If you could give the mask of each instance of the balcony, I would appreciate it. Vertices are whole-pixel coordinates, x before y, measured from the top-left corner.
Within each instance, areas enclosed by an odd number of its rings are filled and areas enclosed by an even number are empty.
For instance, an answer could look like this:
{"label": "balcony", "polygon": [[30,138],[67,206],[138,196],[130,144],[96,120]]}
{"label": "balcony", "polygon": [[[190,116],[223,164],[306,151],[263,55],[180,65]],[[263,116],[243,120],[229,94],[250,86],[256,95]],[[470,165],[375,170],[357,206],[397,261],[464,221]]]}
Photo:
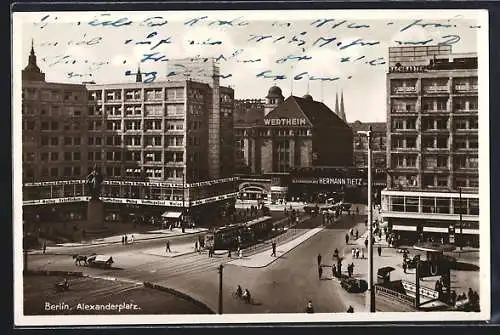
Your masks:
{"label": "balcony", "polygon": [[423,89],[424,94],[447,94],[449,91],[449,89],[447,85],[443,85],[445,86],[424,86]]}
{"label": "balcony", "polygon": [[477,92],[478,90],[478,85],[476,84],[462,84],[458,85],[455,85],[454,87],[454,91],[457,93],[464,93]]}
{"label": "balcony", "polygon": [[396,95],[412,94],[416,94],[417,92],[417,91],[416,87],[409,87],[404,86],[400,87],[394,87],[392,92]]}

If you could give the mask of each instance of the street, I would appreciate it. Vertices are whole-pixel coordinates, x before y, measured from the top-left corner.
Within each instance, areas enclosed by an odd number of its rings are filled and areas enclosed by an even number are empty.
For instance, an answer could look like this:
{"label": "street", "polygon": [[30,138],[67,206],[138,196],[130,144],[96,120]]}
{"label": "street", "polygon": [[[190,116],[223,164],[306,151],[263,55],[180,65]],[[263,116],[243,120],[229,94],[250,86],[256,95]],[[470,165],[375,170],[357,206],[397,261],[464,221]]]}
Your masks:
{"label": "street", "polygon": [[[326,228],[280,258],[267,267],[253,269],[227,264],[230,259],[225,255],[217,255],[210,259],[206,253],[192,253],[173,258],[145,253],[148,249],[165,247],[165,239],[144,240],[130,245],[113,244],[104,246],[81,247],[71,248],[67,255],[56,254],[30,255],[29,262],[29,269],[44,269],[82,271],[87,274],[152,282],[183,292],[217,310],[218,302],[218,280],[217,267],[221,264],[226,264],[223,273],[223,291],[224,313],[299,313],[303,311],[308,300],[312,300],[317,312],[344,312],[348,308],[342,300],[345,293],[335,281],[330,280],[331,274],[332,255],[335,248],[342,250],[345,244],[344,237],[348,229],[357,223],[361,231],[365,216],[350,217],[346,216],[333,226]],[[95,268],[75,266],[71,254],[89,254],[93,252],[113,256],[115,263],[113,267],[107,270]],[[254,303],[249,305],[231,297],[238,284],[252,293]],[[322,217],[318,216],[297,226],[294,230],[295,235],[321,225]],[[176,246],[192,242],[193,248],[197,234],[170,238],[171,249],[175,250]],[[322,253],[324,267],[324,280],[319,281],[316,258],[318,253]],[[252,253],[265,251],[268,246],[258,246]]]}

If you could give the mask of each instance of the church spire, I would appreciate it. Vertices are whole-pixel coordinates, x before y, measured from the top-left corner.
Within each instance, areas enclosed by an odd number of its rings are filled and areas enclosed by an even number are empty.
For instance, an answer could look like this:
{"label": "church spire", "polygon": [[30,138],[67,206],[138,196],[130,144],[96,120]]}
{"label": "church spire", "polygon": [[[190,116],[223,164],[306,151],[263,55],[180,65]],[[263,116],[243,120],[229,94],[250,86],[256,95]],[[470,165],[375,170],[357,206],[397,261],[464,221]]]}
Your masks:
{"label": "church spire", "polygon": [[32,38],[31,44],[31,48],[28,61],[28,65],[24,68],[22,76],[23,76],[23,79],[27,80],[44,81],[45,79],[45,74],[43,74],[37,64],[37,60],[36,55],[34,49],[34,41]]}
{"label": "church spire", "polygon": [[336,94],[335,109],[335,114],[339,115],[339,106],[338,95],[338,91]]}
{"label": "church spire", "polygon": [[136,75],[136,82],[141,82],[141,84],[143,80],[142,79],[142,74],[140,70],[140,65],[138,65],[138,69]]}
{"label": "church spire", "polygon": [[338,114],[341,119],[345,122],[347,123],[344,107],[343,91],[341,91],[341,95],[340,108],[340,113]]}

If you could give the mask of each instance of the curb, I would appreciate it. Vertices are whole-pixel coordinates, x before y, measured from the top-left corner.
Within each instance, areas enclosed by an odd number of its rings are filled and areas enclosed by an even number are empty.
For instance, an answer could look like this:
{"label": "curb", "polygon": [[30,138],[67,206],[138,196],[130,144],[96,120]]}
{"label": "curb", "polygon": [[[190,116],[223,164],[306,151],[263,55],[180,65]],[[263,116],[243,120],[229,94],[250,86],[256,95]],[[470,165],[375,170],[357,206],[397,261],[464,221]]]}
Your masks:
{"label": "curb", "polygon": [[[324,226],[323,228],[314,234],[305,239],[293,247],[283,253],[278,257],[276,257],[270,262],[265,265],[261,266],[253,266],[251,267],[243,265],[236,265],[230,263],[233,261],[228,262],[228,264],[241,267],[252,268],[258,269],[266,267],[270,265],[276,261],[280,258],[288,253],[298,247],[309,239],[313,237],[325,229]],[[304,233],[297,238],[299,238],[306,233]],[[293,241],[294,240],[287,242],[289,243]]]}
{"label": "curb", "polygon": [[144,287],[154,289],[168,293],[176,296],[180,298],[188,301],[192,303],[198,307],[209,312],[209,314],[217,314],[213,309],[206,304],[198,300],[187,294],[172,288],[166,287],[161,285],[148,282],[143,282]]}
{"label": "curb", "polygon": [[[89,247],[93,246],[104,245],[121,244],[121,241],[117,241],[115,242],[101,242],[86,244],[70,246],[57,246],[53,248],[74,248]],[[202,233],[205,233],[202,231],[200,232],[195,232],[180,234],[172,236],[159,236],[143,238],[134,240],[134,244],[141,241],[158,239],[171,237],[169,238],[174,238],[182,236],[191,235]],[[37,251],[30,253],[33,254],[39,254],[40,250],[35,250]],[[54,255],[57,253],[47,253],[47,252],[44,254],[50,254]]]}
{"label": "curb", "polygon": [[23,271],[23,275],[30,276],[42,275],[43,276],[65,276],[80,277],[84,277],[86,276],[82,273],[84,272],[69,271],[49,270],[29,270],[29,269]]}

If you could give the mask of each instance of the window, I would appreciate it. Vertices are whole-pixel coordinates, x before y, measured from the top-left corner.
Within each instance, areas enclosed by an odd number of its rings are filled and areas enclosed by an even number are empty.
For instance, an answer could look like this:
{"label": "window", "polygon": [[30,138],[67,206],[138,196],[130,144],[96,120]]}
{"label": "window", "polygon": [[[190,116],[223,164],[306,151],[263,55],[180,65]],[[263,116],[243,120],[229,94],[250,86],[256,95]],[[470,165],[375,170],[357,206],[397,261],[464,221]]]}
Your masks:
{"label": "window", "polygon": [[404,128],[403,123],[405,122],[401,119],[394,119],[393,122],[393,129],[402,129]]}
{"label": "window", "polygon": [[430,148],[434,148],[434,138],[432,137],[426,137],[422,139],[422,145],[423,147],[428,149]]}
{"label": "window", "polygon": [[478,118],[471,118],[469,121],[469,129],[478,129]]}
{"label": "window", "polygon": [[80,161],[81,159],[81,153],[79,152],[74,152],[73,155],[73,160],[76,161]]}
{"label": "window", "polygon": [[406,129],[416,129],[416,119],[407,119],[406,122]]}
{"label": "window", "polygon": [[69,137],[65,137],[64,140],[64,145],[71,145],[72,143],[72,139]]}
{"label": "window", "polygon": [[402,155],[395,155],[394,159],[395,163],[395,166],[398,167],[403,167],[405,166],[404,161],[404,156]]}
{"label": "window", "polygon": [[448,178],[443,176],[438,176],[437,179],[437,186],[440,187],[447,187],[448,183]]}
{"label": "window", "polygon": [[448,147],[448,138],[446,137],[438,137],[437,140],[437,148],[443,149]]}
{"label": "window", "polygon": [[422,129],[425,130],[434,129],[434,120],[429,118],[424,118],[422,121]]}
{"label": "window", "polygon": [[41,157],[41,161],[44,161],[45,162],[49,160],[49,153],[46,152],[42,152],[40,156]]}
{"label": "window", "polygon": [[443,111],[447,109],[447,100],[441,99],[440,99],[436,101],[437,110],[439,111]]}
{"label": "window", "polygon": [[51,177],[57,177],[58,175],[58,168],[51,168],[50,171],[51,171],[50,173]]}
{"label": "window", "polygon": [[467,120],[465,119],[456,119],[455,122],[455,128],[463,130],[463,129],[467,129]]}
{"label": "window", "polygon": [[64,160],[67,161],[71,161],[71,156],[72,158],[71,152],[64,152]]}
{"label": "window", "polygon": [[466,147],[466,139],[462,137],[456,137],[455,140],[455,149],[465,149]]}
{"label": "window", "polygon": [[466,168],[466,157],[464,156],[458,156],[454,158],[454,162],[455,168]]}
{"label": "window", "polygon": [[45,121],[43,121],[42,123],[41,121],[41,125],[40,129],[43,131],[44,130],[49,130],[49,123]]}
{"label": "window", "polygon": [[59,142],[59,141],[58,137],[51,137],[51,145],[53,146],[57,146]]}
{"label": "window", "polygon": [[448,165],[448,157],[446,156],[438,156],[437,159],[437,167],[442,168],[446,168]]}
{"label": "window", "polygon": [[436,128],[439,129],[447,129],[447,119],[446,119],[441,118],[436,120]]}
{"label": "window", "polygon": [[478,178],[472,177],[469,180],[469,187],[478,188],[479,186]]}
{"label": "window", "polygon": [[407,137],[406,140],[406,148],[416,148],[416,138],[414,137]]}
{"label": "window", "polygon": [[407,156],[406,161],[406,166],[409,167],[416,167],[416,156],[412,156],[414,155],[411,156]]}
{"label": "window", "polygon": [[472,168],[477,169],[478,167],[478,157],[472,157],[472,156],[467,158],[467,163],[468,168]]}
{"label": "window", "polygon": [[63,176],[66,177],[70,177],[72,173],[72,171],[71,167],[64,167],[63,170]]}
{"label": "window", "polygon": [[437,166],[437,158],[435,157],[426,157],[424,161],[425,167],[428,168],[436,168]]}
{"label": "window", "polygon": [[74,145],[78,146],[81,145],[81,137],[75,137],[73,143],[74,141]]}
{"label": "window", "polygon": [[41,144],[42,146],[46,146],[49,145],[49,138],[45,136],[42,136],[41,139]]}
{"label": "window", "polygon": [[469,110],[477,110],[478,108],[478,103],[477,99],[472,99],[470,100],[469,101]]}
{"label": "window", "polygon": [[478,139],[476,138],[469,138],[469,148],[476,149],[478,148]]}
{"label": "window", "polygon": [[458,99],[454,99],[453,104],[455,112],[456,111],[465,110],[466,108],[466,104],[465,100]]}

